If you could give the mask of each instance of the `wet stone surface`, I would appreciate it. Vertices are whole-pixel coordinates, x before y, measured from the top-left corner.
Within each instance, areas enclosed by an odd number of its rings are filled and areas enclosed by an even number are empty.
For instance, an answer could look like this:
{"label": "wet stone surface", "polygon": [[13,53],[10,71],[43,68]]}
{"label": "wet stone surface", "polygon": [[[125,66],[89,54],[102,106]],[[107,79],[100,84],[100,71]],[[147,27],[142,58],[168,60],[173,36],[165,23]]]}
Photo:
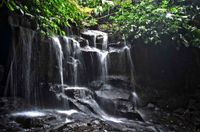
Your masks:
{"label": "wet stone surface", "polygon": [[20,131],[37,132],[43,131],[50,132],[58,131],[63,132],[170,132],[199,132],[199,111],[195,110],[188,109],[186,110],[182,108],[176,110],[172,112],[167,112],[153,104],[149,104],[141,109],[139,109],[139,113],[141,114],[145,121],[137,121],[119,118],[116,118],[112,120],[108,120],[97,117],[93,117],[77,111],[75,110],[70,110],[64,111],[66,110],[46,109],[37,109],[25,104],[27,103],[20,99],[6,98],[1,98],[0,101],[1,106],[0,113],[0,132]]}

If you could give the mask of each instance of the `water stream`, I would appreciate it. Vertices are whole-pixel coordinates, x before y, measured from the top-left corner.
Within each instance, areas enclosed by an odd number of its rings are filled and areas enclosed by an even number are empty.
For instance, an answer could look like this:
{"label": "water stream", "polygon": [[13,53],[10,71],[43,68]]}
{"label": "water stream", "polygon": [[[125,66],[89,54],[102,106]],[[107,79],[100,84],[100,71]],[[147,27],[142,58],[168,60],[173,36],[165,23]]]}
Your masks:
{"label": "water stream", "polygon": [[[89,30],[84,33],[86,35],[92,36],[92,45],[91,42],[81,47],[79,42],[73,38],[69,37],[52,37],[52,48],[49,53],[51,56],[55,55],[54,57],[50,57],[50,59],[56,58],[53,60],[49,60],[49,67],[53,66],[57,72],[50,73],[54,70],[46,71],[49,73],[45,76],[54,75],[49,77],[50,78],[59,77],[55,79],[58,81],[53,80],[52,88],[56,96],[64,100],[64,108],[69,110],[74,108],[74,106],[79,110],[83,112],[100,118],[106,120],[118,123],[122,123],[124,118],[123,115],[118,112],[118,105],[124,105],[128,112],[134,112],[136,109],[138,98],[135,89],[131,89],[134,91],[131,94],[125,91],[126,95],[120,96],[115,96],[114,93],[119,93],[124,94],[123,87],[116,88],[111,84],[109,79],[111,75],[109,70],[113,68],[107,64],[112,63],[113,60],[110,59],[111,54],[115,53],[119,56],[121,60],[117,60],[119,65],[125,68],[128,67],[128,72],[127,77],[130,78],[128,83],[129,87],[134,83],[133,68],[134,70],[133,62],[131,56],[130,50],[125,41],[123,46],[119,48],[112,47],[108,47],[108,35],[102,32],[93,30]],[[26,79],[25,82],[25,97],[28,101],[32,99],[31,93],[32,85],[30,81],[31,63],[31,56],[32,52],[30,40],[32,40],[33,34],[31,34],[28,38],[23,40],[23,51],[24,60],[22,64],[25,70],[22,74]],[[32,112],[31,115],[35,116],[39,116],[43,113],[36,113]],[[27,113],[18,113],[15,115],[27,115]],[[108,108],[109,105],[114,105],[110,111]],[[91,83],[96,85],[94,89],[91,87]],[[129,100],[127,96],[132,96],[132,100]],[[109,93],[109,96],[105,96],[104,97],[105,93]],[[15,93],[15,88],[13,91],[11,88],[11,92]],[[115,117],[115,113],[119,114]],[[29,42],[30,44],[24,44]],[[121,110],[123,114],[124,110]],[[122,62],[127,62],[125,64]]]}

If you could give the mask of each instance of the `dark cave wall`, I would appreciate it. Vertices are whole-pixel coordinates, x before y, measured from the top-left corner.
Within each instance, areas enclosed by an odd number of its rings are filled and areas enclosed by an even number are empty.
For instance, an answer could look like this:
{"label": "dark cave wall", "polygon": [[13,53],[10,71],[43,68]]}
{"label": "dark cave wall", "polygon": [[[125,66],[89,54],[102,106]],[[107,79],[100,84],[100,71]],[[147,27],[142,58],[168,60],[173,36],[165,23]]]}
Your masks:
{"label": "dark cave wall", "polygon": [[6,84],[6,80],[5,77],[6,79],[5,75],[6,77],[6,72],[8,72],[8,65],[9,53],[11,48],[12,42],[12,31],[11,27],[8,22],[8,17],[10,13],[7,9],[8,8],[3,7],[1,8],[0,9],[0,13],[1,11],[0,16],[0,88],[1,90],[0,95],[2,96],[3,93],[2,90],[3,89],[5,84]]}
{"label": "dark cave wall", "polygon": [[137,85],[137,90],[139,93],[140,98],[141,96],[142,103],[152,102],[166,108],[171,108],[173,109],[185,105],[189,102],[191,98],[198,98],[200,95],[200,49],[192,47],[185,47],[181,45],[177,45],[176,43],[169,41],[165,41],[163,44],[159,45],[144,44],[141,40],[133,44],[132,50],[132,54],[135,67],[135,77]]}
{"label": "dark cave wall", "polygon": [[10,25],[8,24],[8,20],[9,12],[5,9],[7,8],[0,8],[0,13],[1,11],[0,16],[0,63],[1,65],[5,65],[5,62],[6,64],[8,54],[9,48],[11,44],[11,39],[12,41],[11,37],[12,35]]}
{"label": "dark cave wall", "polygon": [[[54,71],[54,74],[57,70],[57,68],[52,68],[49,70],[49,68],[52,63],[49,61],[51,56],[50,53],[51,48],[50,46],[52,42],[49,38],[41,38],[38,33],[34,31],[35,25],[30,19],[24,16],[14,13],[9,12],[7,8],[3,7],[4,8],[0,8],[0,65],[0,97],[7,96],[13,96],[13,89],[15,89],[15,95],[20,97],[25,98],[26,94],[25,92],[26,82],[26,77],[24,73],[27,71],[26,66],[25,60],[27,59],[26,52],[24,45],[27,41],[27,46],[31,46],[32,52],[31,50],[30,71],[29,76],[30,82],[31,92],[30,96],[36,97],[43,101],[35,102],[35,99],[33,99],[33,103],[37,103],[37,105],[42,105],[48,106],[52,105],[59,106],[59,101],[53,101],[55,96],[52,92],[49,92],[49,87],[48,83],[50,82],[59,80],[59,78],[55,79],[57,74],[49,75],[49,72]],[[31,35],[31,31],[35,36],[29,41],[29,36]],[[52,102],[48,104],[45,102]],[[14,81],[13,78],[17,78]],[[36,95],[34,94],[39,93]]]}

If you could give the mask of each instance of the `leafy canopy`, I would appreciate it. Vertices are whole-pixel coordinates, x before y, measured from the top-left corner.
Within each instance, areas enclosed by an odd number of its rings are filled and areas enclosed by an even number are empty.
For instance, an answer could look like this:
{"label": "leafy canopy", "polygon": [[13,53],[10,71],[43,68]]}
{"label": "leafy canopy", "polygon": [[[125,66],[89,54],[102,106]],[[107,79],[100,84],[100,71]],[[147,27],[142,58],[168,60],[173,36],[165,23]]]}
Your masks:
{"label": "leafy canopy", "polygon": [[146,43],[152,43],[157,44],[161,43],[162,39],[167,36],[171,39],[184,44],[187,46],[190,44],[197,46],[200,46],[200,30],[198,27],[191,23],[197,14],[199,14],[200,8],[197,6],[189,5],[187,6],[181,3],[186,0],[182,0],[176,3],[172,3],[168,0],[161,0],[159,3],[154,0],[141,0],[138,4],[134,3],[130,0],[125,0],[124,2],[120,3],[117,13],[109,18],[112,20],[112,31],[123,34],[128,38],[133,40],[136,39],[142,39]]}
{"label": "leafy canopy", "polygon": [[21,12],[24,15],[31,17],[36,23],[37,24],[37,28],[41,33],[49,35],[56,34],[64,35],[66,33],[62,30],[64,26],[65,27],[68,27],[73,23],[77,25],[80,25],[82,20],[85,18],[86,14],[81,9],[78,4],[76,0],[3,0],[2,3],[6,5],[11,11],[15,11],[17,10]]}
{"label": "leafy canopy", "polygon": [[[65,35],[64,31],[65,27],[70,27],[70,25],[74,24],[78,27],[88,27],[100,24],[99,21],[101,18],[105,18],[105,24],[99,25],[106,28],[114,33],[121,34],[121,36],[125,35],[127,39],[133,40],[142,39],[146,43],[160,44],[164,38],[166,38],[182,43],[186,46],[192,45],[195,46],[200,47],[200,26],[198,26],[200,15],[200,8],[196,3],[196,5],[189,2],[190,4],[183,4],[188,2],[187,0],[138,0],[141,2],[134,3],[133,0],[66,0],[1,0],[0,5],[4,4],[12,11],[19,11],[23,14],[30,17],[34,20],[37,25],[37,30],[44,34],[49,35],[56,34]],[[107,19],[109,15],[111,19]]]}

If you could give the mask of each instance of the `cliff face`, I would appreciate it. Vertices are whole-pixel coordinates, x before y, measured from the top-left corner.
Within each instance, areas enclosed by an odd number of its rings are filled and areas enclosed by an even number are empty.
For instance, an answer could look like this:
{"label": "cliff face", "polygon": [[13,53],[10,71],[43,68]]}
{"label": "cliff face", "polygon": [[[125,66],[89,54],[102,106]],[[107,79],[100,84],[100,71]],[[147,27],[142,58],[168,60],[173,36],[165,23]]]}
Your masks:
{"label": "cliff face", "polygon": [[175,42],[166,41],[161,45],[148,45],[141,42],[136,42],[132,50],[132,54],[135,66],[135,72],[136,70],[135,76],[138,88],[139,93],[142,101],[147,102],[152,102],[161,106],[165,108],[169,107],[174,109],[182,106],[186,107],[190,100],[193,99],[198,100],[200,91],[200,49],[196,48],[179,46],[174,43]]}
{"label": "cliff face", "polygon": [[[7,56],[9,56],[9,52],[11,45],[12,42],[11,37],[12,36],[11,27],[9,26],[8,19],[9,13],[7,9],[5,8],[0,8],[0,13],[1,11],[0,18],[0,80],[1,84],[0,87],[2,90],[5,84],[5,76],[4,71],[6,71],[7,61],[9,57]],[[1,94],[2,96],[2,93]]]}

